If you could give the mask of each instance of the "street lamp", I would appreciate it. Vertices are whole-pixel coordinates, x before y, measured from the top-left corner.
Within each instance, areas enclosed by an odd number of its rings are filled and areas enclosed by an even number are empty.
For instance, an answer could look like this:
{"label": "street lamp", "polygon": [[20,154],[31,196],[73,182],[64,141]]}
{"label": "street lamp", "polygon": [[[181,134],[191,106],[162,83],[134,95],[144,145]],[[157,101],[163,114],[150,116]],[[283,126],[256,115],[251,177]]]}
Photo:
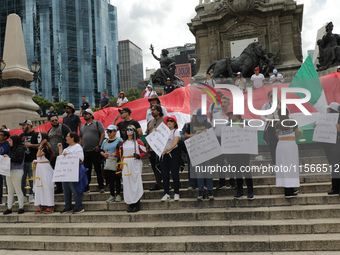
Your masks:
{"label": "street lamp", "polygon": [[33,82],[37,77],[38,72],[39,74],[40,69],[40,65],[35,59],[33,63],[32,61],[30,68],[31,66],[31,71],[33,72],[34,76]]}

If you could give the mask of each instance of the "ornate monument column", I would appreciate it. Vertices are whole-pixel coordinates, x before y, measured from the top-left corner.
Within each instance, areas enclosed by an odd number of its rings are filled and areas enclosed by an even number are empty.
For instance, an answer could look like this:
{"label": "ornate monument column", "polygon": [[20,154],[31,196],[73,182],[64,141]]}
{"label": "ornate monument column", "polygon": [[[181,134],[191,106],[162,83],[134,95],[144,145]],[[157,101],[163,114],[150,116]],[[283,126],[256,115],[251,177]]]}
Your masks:
{"label": "ornate monument column", "polygon": [[303,5],[297,5],[295,1],[291,0],[221,0],[210,2],[201,0],[195,9],[197,13],[188,25],[196,40],[196,49],[197,65],[199,69],[197,76],[204,76],[209,65],[215,61],[228,57],[232,58],[238,56],[246,46],[252,42],[258,42],[268,50],[266,51],[275,54],[280,51],[278,58],[275,59],[277,68],[286,75],[294,75],[302,63],[301,32],[302,25]]}
{"label": "ornate monument column", "polygon": [[3,56],[6,66],[2,73],[2,80],[3,88],[0,89],[0,124],[6,124],[8,128],[13,129],[20,128],[19,123],[26,119],[36,119],[40,117],[36,111],[40,107],[32,101],[32,95],[36,93],[29,88],[30,84],[33,79],[33,73],[28,69],[26,52],[24,42],[21,20],[19,16],[15,14],[10,14],[7,18]]}

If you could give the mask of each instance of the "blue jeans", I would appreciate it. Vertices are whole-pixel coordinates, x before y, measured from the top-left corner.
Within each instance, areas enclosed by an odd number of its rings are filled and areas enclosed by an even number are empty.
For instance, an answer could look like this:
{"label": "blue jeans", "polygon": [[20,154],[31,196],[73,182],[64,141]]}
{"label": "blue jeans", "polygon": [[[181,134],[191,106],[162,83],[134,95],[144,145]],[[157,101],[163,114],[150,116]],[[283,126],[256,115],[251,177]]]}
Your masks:
{"label": "blue jeans", "polygon": [[213,189],[213,179],[211,178],[197,178],[198,188],[199,191],[204,191],[204,183],[206,186],[208,191],[212,191]]}
{"label": "blue jeans", "polygon": [[190,158],[187,154],[186,159],[187,157],[188,173],[188,181],[189,179],[188,187],[197,188],[198,184],[197,186],[197,179],[195,178],[191,178],[190,175],[191,163]]}
{"label": "blue jeans", "polygon": [[4,176],[0,175],[0,201],[2,204],[3,192],[3,177]]}
{"label": "blue jeans", "polygon": [[74,183],[72,182],[62,182],[62,186],[64,194],[65,204],[65,209],[71,210],[72,208],[72,194],[73,194],[75,202],[75,209],[83,209],[82,204],[82,193],[79,193],[74,187]]}
{"label": "blue jeans", "polygon": [[[25,190],[26,182],[26,178],[31,178],[33,176],[32,167],[32,162],[24,162],[24,174],[22,178],[22,183],[21,183],[23,195],[26,196],[26,188]],[[33,180],[29,181],[30,188],[29,190],[29,194],[33,194]]]}

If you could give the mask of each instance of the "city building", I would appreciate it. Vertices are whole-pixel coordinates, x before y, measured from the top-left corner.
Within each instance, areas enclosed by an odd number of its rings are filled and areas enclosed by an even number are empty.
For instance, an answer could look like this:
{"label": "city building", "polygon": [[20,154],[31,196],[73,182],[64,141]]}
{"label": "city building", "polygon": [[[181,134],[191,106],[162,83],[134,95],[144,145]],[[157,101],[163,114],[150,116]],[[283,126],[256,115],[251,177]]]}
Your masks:
{"label": "city building", "polygon": [[191,69],[192,75],[190,76],[194,76],[196,73],[196,62],[195,43],[187,43],[183,46],[178,46],[167,48],[168,52],[169,50],[169,54],[168,56],[174,59],[176,63],[176,64],[180,64],[191,63]]}
{"label": "city building", "polygon": [[7,14],[17,13],[21,18],[28,61],[29,65],[36,59],[41,65],[41,70],[37,80],[31,84],[31,88],[36,91],[36,94],[54,102],[65,100],[72,103],[79,109],[82,95],[86,96],[91,106],[98,107],[102,91],[106,91],[109,96],[113,95],[117,96],[119,91],[119,71],[117,21],[117,9],[106,0],[2,0],[0,11],[0,44],[1,56],[3,48]]}
{"label": "city building", "polygon": [[120,77],[120,84],[121,90],[126,91],[131,88],[135,88],[144,89],[143,74],[143,62],[142,49],[129,40],[123,40],[119,42],[119,55]]}

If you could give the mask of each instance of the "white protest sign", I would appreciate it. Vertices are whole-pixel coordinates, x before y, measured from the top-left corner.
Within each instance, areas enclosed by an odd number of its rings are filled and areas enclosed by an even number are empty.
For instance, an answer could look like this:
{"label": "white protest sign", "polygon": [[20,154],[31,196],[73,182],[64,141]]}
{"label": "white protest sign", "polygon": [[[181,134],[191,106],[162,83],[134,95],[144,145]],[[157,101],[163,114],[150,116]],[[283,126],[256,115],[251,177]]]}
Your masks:
{"label": "white protest sign", "polygon": [[252,128],[248,127],[242,127],[238,126],[227,127],[227,126],[222,127],[221,140],[221,154],[258,154],[258,144],[257,129]]}
{"label": "white protest sign", "polygon": [[1,155],[0,156],[0,174],[6,176],[10,176],[10,163],[11,161],[9,157],[5,157]]}
{"label": "white protest sign", "polygon": [[192,166],[195,166],[220,155],[221,153],[221,148],[213,129],[212,127],[205,132],[202,132],[184,141],[191,161]]}
{"label": "white protest sign", "polygon": [[65,156],[61,155],[57,157],[55,168],[53,172],[53,182],[78,182],[79,180],[79,157],[76,155],[67,155]]}
{"label": "white protest sign", "polygon": [[170,136],[170,130],[163,122],[157,127],[157,131],[152,132],[152,133],[145,137],[145,138],[149,145],[160,158],[165,148],[167,142]]}
{"label": "white protest sign", "polygon": [[320,114],[319,119],[317,120],[313,135],[313,141],[329,143],[333,143],[334,144],[336,143],[337,135],[336,125],[338,122],[339,113],[328,113],[326,114]]}

